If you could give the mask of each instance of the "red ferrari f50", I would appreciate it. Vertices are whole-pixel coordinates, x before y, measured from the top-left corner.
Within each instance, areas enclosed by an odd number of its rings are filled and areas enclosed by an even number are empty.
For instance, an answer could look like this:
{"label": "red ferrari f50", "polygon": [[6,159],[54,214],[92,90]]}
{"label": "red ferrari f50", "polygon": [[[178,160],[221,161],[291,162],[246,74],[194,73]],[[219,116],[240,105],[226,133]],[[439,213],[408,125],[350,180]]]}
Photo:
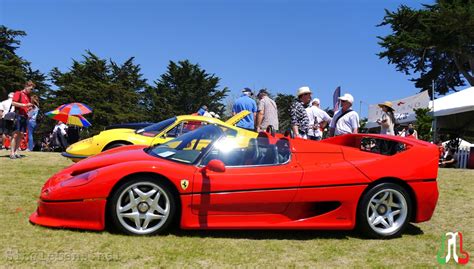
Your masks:
{"label": "red ferrari f50", "polygon": [[400,235],[409,222],[422,222],[430,219],[434,211],[438,197],[437,183],[438,153],[436,146],[421,141],[399,137],[361,134],[341,136],[318,142],[260,132],[257,138],[239,137],[235,131],[222,127],[208,125],[156,147],[128,146],[109,150],[98,155],[81,161],[52,176],[42,188],[38,208],[30,217],[31,222],[42,226],[103,230],[107,221],[124,233],[142,235],[161,233],[175,223],[183,229],[335,229],[346,230],[358,227],[369,237],[388,238]]}

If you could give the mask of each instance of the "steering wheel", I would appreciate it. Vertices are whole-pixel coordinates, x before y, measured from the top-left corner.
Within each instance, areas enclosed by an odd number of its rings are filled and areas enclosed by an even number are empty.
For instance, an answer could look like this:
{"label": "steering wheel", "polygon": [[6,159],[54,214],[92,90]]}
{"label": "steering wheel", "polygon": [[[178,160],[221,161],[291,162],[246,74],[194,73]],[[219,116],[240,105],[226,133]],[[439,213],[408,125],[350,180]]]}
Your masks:
{"label": "steering wheel", "polygon": [[274,138],[275,136],[275,130],[273,126],[272,125],[268,125],[267,129],[266,127],[266,132],[270,133]]}
{"label": "steering wheel", "polygon": [[289,137],[288,136],[292,139],[296,138],[295,137],[294,131],[291,129],[290,129],[286,131],[284,135],[285,137]]}

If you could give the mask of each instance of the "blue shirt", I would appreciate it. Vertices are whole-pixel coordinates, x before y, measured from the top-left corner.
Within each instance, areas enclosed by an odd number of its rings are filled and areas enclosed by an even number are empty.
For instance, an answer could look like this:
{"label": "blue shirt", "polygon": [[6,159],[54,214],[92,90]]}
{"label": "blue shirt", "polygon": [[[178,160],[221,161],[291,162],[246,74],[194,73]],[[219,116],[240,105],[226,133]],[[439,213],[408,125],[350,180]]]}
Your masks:
{"label": "blue shirt", "polygon": [[200,108],[197,113],[199,116],[203,116],[205,114],[206,110],[202,108]]}
{"label": "blue shirt", "polygon": [[242,95],[242,96],[235,100],[232,110],[234,113],[238,113],[244,110],[250,111],[251,113],[250,114],[246,116],[236,124],[236,126],[247,129],[251,129],[253,130],[255,128],[254,123],[254,117],[253,113],[257,113],[257,106],[255,100],[254,100],[245,94]]}

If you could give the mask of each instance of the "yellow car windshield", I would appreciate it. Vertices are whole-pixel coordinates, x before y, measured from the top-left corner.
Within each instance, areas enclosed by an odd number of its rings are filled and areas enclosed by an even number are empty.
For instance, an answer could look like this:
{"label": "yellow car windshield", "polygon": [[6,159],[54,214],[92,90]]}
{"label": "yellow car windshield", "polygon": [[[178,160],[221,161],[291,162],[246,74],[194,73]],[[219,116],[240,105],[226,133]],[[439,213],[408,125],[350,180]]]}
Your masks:
{"label": "yellow car windshield", "polygon": [[177,119],[176,117],[173,117],[151,125],[136,131],[137,134],[139,134],[150,137],[154,137],[167,127],[174,123]]}
{"label": "yellow car windshield", "polygon": [[191,164],[195,163],[199,158],[201,156],[212,146],[213,142],[219,140],[220,137],[225,136],[237,136],[237,131],[225,127],[213,125],[208,125],[169,141],[161,145],[152,148],[147,152],[150,154],[157,157],[179,162]]}

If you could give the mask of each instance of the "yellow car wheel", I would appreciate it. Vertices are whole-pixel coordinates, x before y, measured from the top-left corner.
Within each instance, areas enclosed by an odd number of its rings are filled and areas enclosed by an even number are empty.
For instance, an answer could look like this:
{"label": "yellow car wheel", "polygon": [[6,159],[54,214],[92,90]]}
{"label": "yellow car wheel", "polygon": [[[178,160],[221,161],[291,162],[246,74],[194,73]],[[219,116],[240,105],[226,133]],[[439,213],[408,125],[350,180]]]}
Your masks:
{"label": "yellow car wheel", "polygon": [[131,145],[130,143],[118,142],[113,142],[111,143],[105,147],[104,147],[103,151],[104,151],[115,148],[127,145]]}

